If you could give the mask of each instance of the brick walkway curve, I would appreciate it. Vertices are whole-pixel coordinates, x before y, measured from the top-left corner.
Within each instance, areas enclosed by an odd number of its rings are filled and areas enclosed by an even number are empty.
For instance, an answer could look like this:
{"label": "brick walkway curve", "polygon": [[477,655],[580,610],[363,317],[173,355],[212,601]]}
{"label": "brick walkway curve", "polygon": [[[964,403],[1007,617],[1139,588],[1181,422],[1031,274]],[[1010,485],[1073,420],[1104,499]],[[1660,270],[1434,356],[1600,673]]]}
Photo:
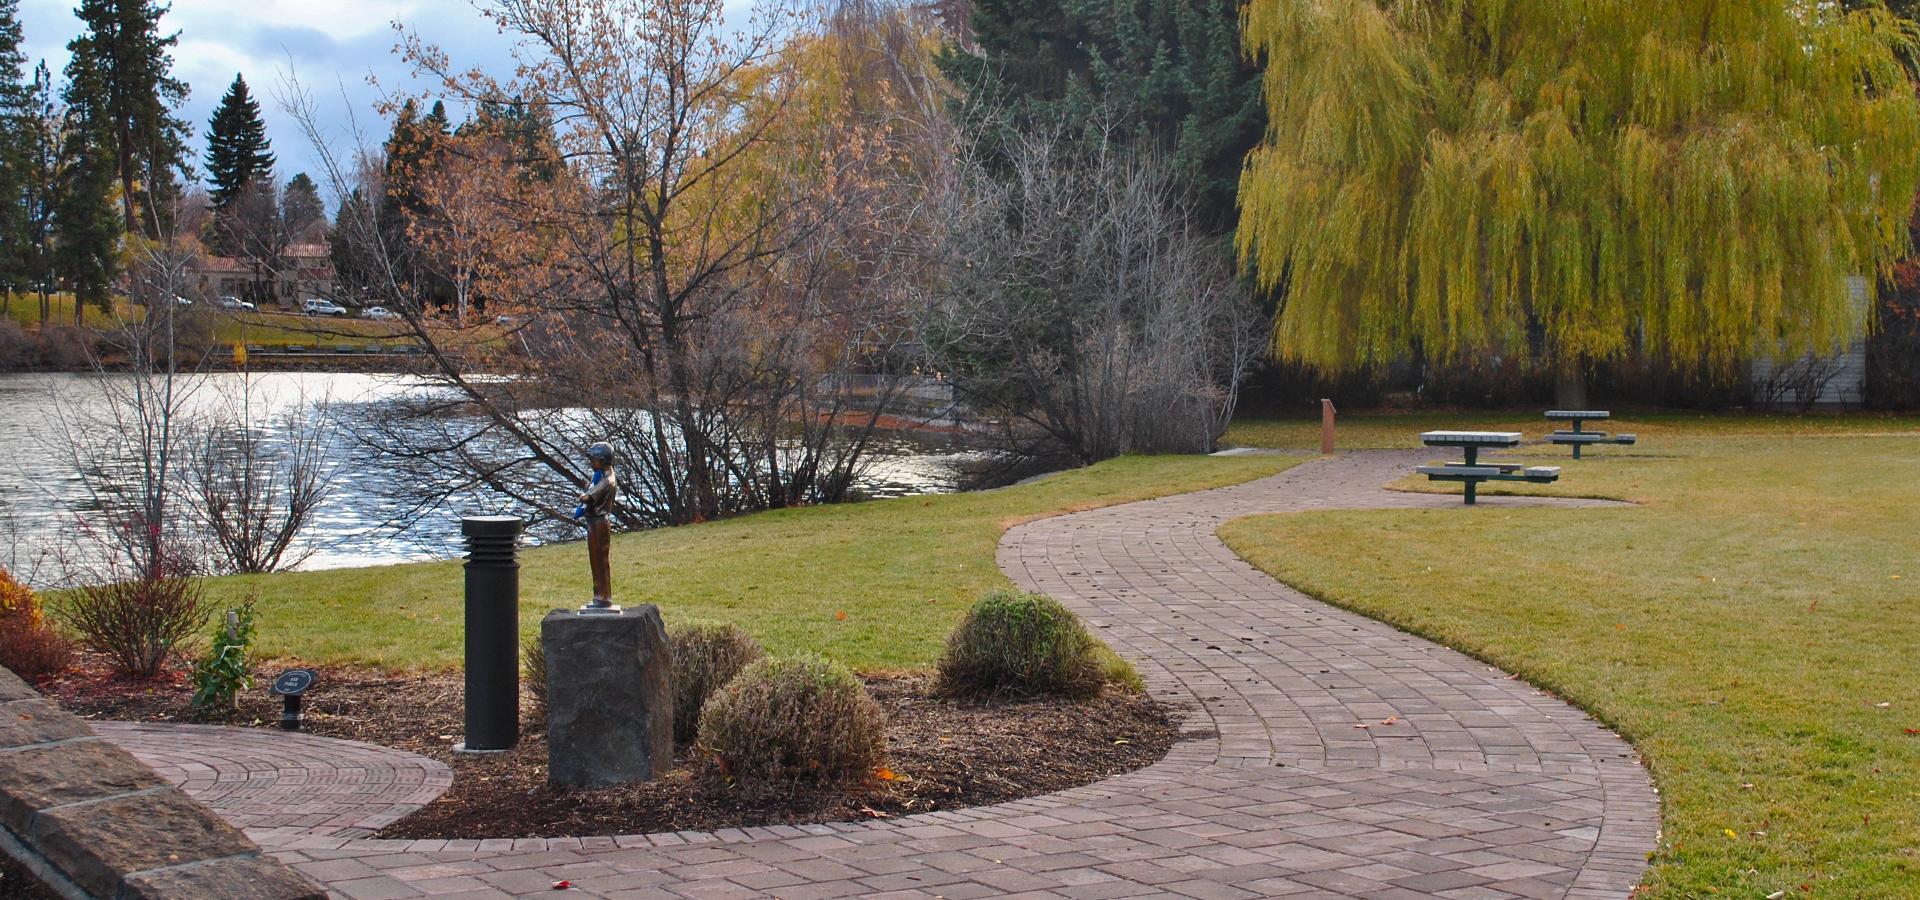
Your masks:
{"label": "brick walkway curve", "polygon": [[453,773],[446,764],[420,755],[376,745],[303,734],[255,729],[181,724],[92,721],[95,732],[117,744],[265,846],[290,838],[317,835],[364,838],[437,798],[453,783]]}
{"label": "brick walkway curve", "polygon": [[261,842],[279,857],[353,900],[416,897],[475,900],[521,897],[701,900],[882,897],[902,900],[1192,898],[1624,900],[1643,871],[1658,830],[1658,799],[1629,745],[1576,710],[1470,658],[1305,598],[1235,558],[1212,533],[1226,519],[1255,513],[1348,508],[1450,508],[1467,517],[1517,505],[1600,506],[1597,501],[1484,497],[1480,510],[1461,509],[1458,497],[1389,492],[1380,487],[1433,454],[1383,451],[1315,461],[1249,484],[1040,520],[1011,530],[1000,543],[999,564],[1016,583],[1059,596],[1139,669],[1156,697],[1191,706],[1190,738],[1152,767],[1082,788],[1000,805],[875,822],[591,838],[466,841],[386,841],[276,830]]}

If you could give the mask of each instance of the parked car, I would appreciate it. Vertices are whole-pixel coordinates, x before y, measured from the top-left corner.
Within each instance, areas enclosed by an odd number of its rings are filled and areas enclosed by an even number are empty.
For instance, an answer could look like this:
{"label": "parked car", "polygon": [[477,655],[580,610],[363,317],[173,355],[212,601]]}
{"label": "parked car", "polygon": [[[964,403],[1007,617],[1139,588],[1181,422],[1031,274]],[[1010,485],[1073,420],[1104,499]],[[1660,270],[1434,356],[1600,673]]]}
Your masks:
{"label": "parked car", "polygon": [[233,297],[224,296],[216,298],[215,305],[222,309],[241,311],[252,311],[256,309],[256,305],[251,302],[243,301]]}
{"label": "parked car", "polygon": [[172,305],[179,307],[189,307],[193,305],[193,301],[187,298],[176,295],[162,295],[165,296],[171,296],[172,301]]}
{"label": "parked car", "polygon": [[398,318],[397,314],[387,310],[384,307],[378,306],[363,309],[361,315],[363,318],[376,320],[385,320]]}
{"label": "parked car", "polygon": [[348,310],[329,301],[321,299],[310,299],[303,302],[303,312],[308,315],[319,315],[339,317],[349,315]]}

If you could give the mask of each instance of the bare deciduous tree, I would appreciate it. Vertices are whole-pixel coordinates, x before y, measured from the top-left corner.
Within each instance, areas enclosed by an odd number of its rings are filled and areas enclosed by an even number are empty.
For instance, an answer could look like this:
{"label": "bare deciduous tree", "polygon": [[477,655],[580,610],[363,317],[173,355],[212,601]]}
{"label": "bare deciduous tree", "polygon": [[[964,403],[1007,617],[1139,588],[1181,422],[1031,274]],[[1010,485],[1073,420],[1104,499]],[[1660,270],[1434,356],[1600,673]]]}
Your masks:
{"label": "bare deciduous tree", "polygon": [[1002,418],[1004,446],[1022,455],[1064,457],[1084,465],[1131,451],[1208,453],[1229,422],[1245,372],[1266,346],[1267,327],[1248,293],[1236,280],[1224,251],[1195,227],[1188,207],[1153,160],[1106,148],[1074,149],[1043,133],[1009,143],[995,166],[966,162],[948,200],[944,270],[925,322],[930,350],[973,404]]}
{"label": "bare deciduous tree", "polygon": [[[623,528],[678,524],[764,508],[844,498],[891,396],[862,402],[826,374],[904,366],[911,340],[899,284],[917,275],[879,241],[916,200],[882,169],[906,158],[873,124],[796,108],[791,99],[809,76],[796,65],[795,18],[785,8],[766,9],[741,28],[725,22],[719,1],[497,0],[490,11],[505,29],[524,38],[523,79],[509,86],[457,74],[439,52],[414,42],[408,48],[422,68],[442,75],[448,92],[477,101],[516,97],[553,116],[553,157],[533,166],[475,130],[444,141],[439,162],[456,177],[414,179],[426,201],[413,246],[395,246],[378,202],[347,203],[336,233],[366,281],[403,316],[437,389],[396,408],[368,439],[419,493],[421,512],[462,494],[503,500],[548,521],[565,521],[589,475],[579,452],[593,440],[610,440],[622,457]],[[398,261],[418,250],[449,264],[497,324],[461,329],[440,318]],[[340,187],[377,198],[380,167],[369,156]]]}
{"label": "bare deciduous tree", "polygon": [[215,568],[252,574],[297,567],[313,550],[297,548],[296,539],[331,491],[335,470],[327,458],[331,419],[327,401],[309,403],[301,396],[271,422],[260,422],[252,396],[252,380],[249,376],[203,426],[190,459],[190,485],[195,502],[193,513],[211,548]]}

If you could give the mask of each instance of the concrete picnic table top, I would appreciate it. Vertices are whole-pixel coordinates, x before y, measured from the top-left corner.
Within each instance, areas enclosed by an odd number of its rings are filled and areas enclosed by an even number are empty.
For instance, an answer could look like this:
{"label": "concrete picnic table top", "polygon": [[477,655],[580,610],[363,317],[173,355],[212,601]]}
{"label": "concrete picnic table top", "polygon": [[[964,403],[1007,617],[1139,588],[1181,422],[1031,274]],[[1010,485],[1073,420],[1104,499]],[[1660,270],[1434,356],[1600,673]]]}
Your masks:
{"label": "concrete picnic table top", "polygon": [[1421,434],[1422,441],[1429,446],[1446,446],[1479,447],[1484,446],[1507,447],[1519,446],[1524,434],[1517,432],[1429,431]]}

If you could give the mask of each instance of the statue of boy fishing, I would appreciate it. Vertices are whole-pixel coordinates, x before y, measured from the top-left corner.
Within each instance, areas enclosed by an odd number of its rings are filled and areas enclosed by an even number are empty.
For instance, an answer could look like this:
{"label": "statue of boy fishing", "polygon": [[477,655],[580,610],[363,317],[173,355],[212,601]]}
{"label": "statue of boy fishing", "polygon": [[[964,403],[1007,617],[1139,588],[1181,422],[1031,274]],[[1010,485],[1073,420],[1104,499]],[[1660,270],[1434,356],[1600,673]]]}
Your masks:
{"label": "statue of boy fishing", "polygon": [[584,609],[605,609],[613,607],[609,561],[611,518],[618,495],[618,484],[612,468],[614,451],[609,443],[597,442],[586,453],[594,473],[588,490],[578,496],[580,504],[573,516],[583,521],[587,529],[588,552],[593,583],[593,597]]}

